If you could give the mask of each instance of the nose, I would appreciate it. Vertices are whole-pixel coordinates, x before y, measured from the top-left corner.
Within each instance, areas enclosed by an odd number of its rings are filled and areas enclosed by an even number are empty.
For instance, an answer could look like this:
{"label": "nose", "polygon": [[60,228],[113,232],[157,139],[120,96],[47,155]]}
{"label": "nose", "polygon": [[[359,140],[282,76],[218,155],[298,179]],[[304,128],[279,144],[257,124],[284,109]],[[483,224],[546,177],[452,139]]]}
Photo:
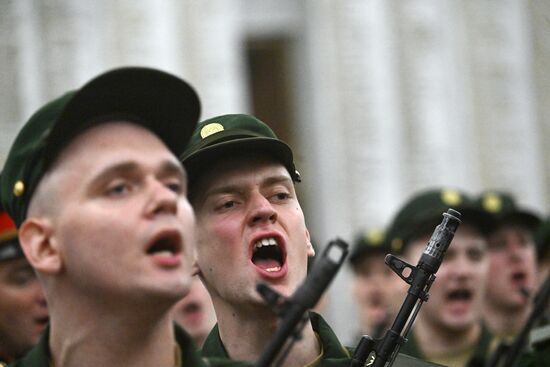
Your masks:
{"label": "nose", "polygon": [[472,273],[474,265],[466,256],[457,256],[453,264],[449,264],[453,270],[456,278],[460,279],[464,279],[470,277]]}
{"label": "nose", "polygon": [[265,223],[274,223],[277,218],[277,213],[269,200],[259,193],[256,193],[251,196],[250,202],[250,206],[249,225],[255,225]]}
{"label": "nose", "polygon": [[147,206],[147,215],[154,216],[161,214],[176,214],[179,196],[179,193],[176,192],[167,187],[166,185],[155,178],[151,178],[148,183],[149,189],[149,194]]}

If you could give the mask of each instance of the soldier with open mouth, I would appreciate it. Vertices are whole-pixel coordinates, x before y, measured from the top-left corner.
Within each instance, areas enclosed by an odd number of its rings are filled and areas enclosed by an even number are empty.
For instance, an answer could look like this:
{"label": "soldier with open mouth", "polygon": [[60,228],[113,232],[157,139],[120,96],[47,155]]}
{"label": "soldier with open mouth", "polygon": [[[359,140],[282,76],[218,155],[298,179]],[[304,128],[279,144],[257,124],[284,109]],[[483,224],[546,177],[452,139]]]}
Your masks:
{"label": "soldier with open mouth", "polygon": [[14,365],[62,367],[121,366],[131,367],[162,366],[201,366],[202,362],[195,350],[189,336],[173,324],[171,309],[190,289],[195,240],[194,233],[195,216],[186,196],[186,173],[177,157],[181,152],[181,144],[188,140],[198,120],[200,109],[198,97],[192,88],[178,77],[150,68],[131,67],[112,70],[96,77],[77,90],[68,93],[39,109],[23,127],[12,146],[3,170],[0,186],[3,206],[18,226],[20,243],[44,288],[50,314],[50,323],[36,347]]}
{"label": "soldier with open mouth", "polygon": [[[264,282],[284,296],[290,296],[306,277],[308,257],[315,254],[294,185],[301,179],[294,165],[292,152],[288,145],[278,139],[269,127],[253,116],[237,114],[215,117],[200,123],[182,160],[190,176],[189,196],[197,217],[197,270],[211,295],[218,322],[203,346],[203,355],[222,362],[230,360],[252,362],[257,361],[276,330],[278,318],[256,290],[258,282]],[[350,366],[350,355],[320,315],[312,313],[303,330],[303,336],[286,356],[284,366],[290,367],[312,365]]]}
{"label": "soldier with open mouth", "polygon": [[420,311],[408,340],[401,349],[402,353],[451,367],[470,366],[483,366],[489,352],[491,336],[481,322],[481,312],[488,266],[486,235],[492,226],[492,217],[477,207],[473,199],[465,193],[455,189],[438,188],[415,193],[398,211],[388,229],[388,241],[394,246],[402,247],[405,260],[411,264],[416,264],[443,212],[450,207],[462,213],[462,222],[458,228],[436,275],[436,279],[429,292],[429,298]]}

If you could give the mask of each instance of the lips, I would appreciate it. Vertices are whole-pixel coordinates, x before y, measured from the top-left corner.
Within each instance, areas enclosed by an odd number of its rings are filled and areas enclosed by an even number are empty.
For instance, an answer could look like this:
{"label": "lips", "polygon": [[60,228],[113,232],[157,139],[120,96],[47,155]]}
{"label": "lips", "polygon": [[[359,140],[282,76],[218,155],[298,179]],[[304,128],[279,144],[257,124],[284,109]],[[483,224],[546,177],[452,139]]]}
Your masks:
{"label": "lips", "polygon": [[49,317],[47,316],[40,316],[34,318],[34,321],[36,325],[38,332],[40,332],[45,328],[49,321]]}
{"label": "lips", "polygon": [[251,254],[251,261],[261,273],[263,275],[269,278],[283,276],[286,268],[286,252],[283,240],[279,236],[271,235],[265,235],[254,239],[251,246],[252,247]]}

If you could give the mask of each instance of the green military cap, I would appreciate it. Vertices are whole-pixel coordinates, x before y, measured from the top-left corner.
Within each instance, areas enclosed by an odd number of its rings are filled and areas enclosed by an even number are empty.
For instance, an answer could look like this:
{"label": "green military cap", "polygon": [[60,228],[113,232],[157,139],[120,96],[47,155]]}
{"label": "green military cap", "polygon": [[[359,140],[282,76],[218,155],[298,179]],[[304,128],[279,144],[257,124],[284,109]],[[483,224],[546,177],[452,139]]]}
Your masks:
{"label": "green military cap", "polygon": [[40,180],[62,150],[81,132],[100,123],[117,119],[129,120],[142,125],[158,135],[176,156],[180,155],[199,119],[200,109],[199,98],[191,86],[178,77],[155,69],[140,67],[127,67],[111,70],[96,77],[77,90],[69,92],[45,105],[34,114],[21,129],[13,144],[6,160],[0,184],[0,192],[4,207],[19,227],[24,220],[31,197]]}
{"label": "green military cap", "polygon": [[363,258],[377,254],[398,253],[400,252],[401,248],[391,248],[386,238],[386,235],[384,230],[380,228],[371,228],[357,234],[354,239],[351,252],[349,257],[349,261],[352,266],[356,266]]}
{"label": "green military cap", "polygon": [[264,123],[252,115],[240,114],[229,114],[211,118],[199,123],[193,134],[185,152],[181,155],[181,159],[189,174],[191,181],[203,170],[211,166],[213,162],[223,157],[231,156],[233,154],[252,154],[263,153],[273,157],[280,161],[287,169],[295,182],[301,181],[301,177],[294,164],[292,151],[288,145],[277,137],[273,131]]}
{"label": "green military cap", "polygon": [[473,199],[464,192],[455,188],[438,188],[422,191],[410,197],[398,211],[390,224],[387,232],[387,236],[390,246],[404,249],[413,240],[419,237],[433,233],[437,225],[441,223],[444,213],[450,208],[457,210],[462,214],[462,222],[471,224],[478,228],[482,233],[487,234],[493,227],[494,221],[491,215],[479,208]]}
{"label": "green military cap", "polygon": [[550,256],[550,218],[545,219],[536,229],[534,235],[534,240],[536,245],[537,255],[538,260],[540,261]]}
{"label": "green military cap", "polygon": [[529,229],[533,230],[541,223],[541,219],[537,214],[519,206],[518,205],[513,195],[509,193],[500,191],[484,191],[476,200],[477,204],[485,211],[494,216],[497,226],[502,224],[513,223],[517,223],[525,225]]}

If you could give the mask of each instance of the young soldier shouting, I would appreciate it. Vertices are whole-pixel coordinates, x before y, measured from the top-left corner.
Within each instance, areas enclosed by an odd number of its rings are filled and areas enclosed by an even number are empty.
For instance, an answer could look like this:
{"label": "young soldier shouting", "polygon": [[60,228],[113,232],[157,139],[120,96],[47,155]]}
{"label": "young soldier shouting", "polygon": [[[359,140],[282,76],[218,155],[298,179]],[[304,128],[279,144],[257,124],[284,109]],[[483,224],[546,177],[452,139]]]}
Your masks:
{"label": "young soldier shouting", "polygon": [[[315,255],[294,185],[301,178],[295,168],[291,149],[274,134],[263,122],[250,115],[223,115],[200,123],[187,150],[182,157],[190,178],[189,195],[197,216],[197,262],[200,275],[212,297],[218,323],[207,339],[202,350],[204,355],[222,363],[233,360],[253,362],[257,360],[277,329],[278,318],[256,290],[256,285],[263,281],[283,295],[290,296],[306,276],[308,256]],[[312,313],[303,330],[303,336],[286,356],[284,366],[348,366],[350,362],[348,352],[340,343],[326,322],[318,315]]]}

